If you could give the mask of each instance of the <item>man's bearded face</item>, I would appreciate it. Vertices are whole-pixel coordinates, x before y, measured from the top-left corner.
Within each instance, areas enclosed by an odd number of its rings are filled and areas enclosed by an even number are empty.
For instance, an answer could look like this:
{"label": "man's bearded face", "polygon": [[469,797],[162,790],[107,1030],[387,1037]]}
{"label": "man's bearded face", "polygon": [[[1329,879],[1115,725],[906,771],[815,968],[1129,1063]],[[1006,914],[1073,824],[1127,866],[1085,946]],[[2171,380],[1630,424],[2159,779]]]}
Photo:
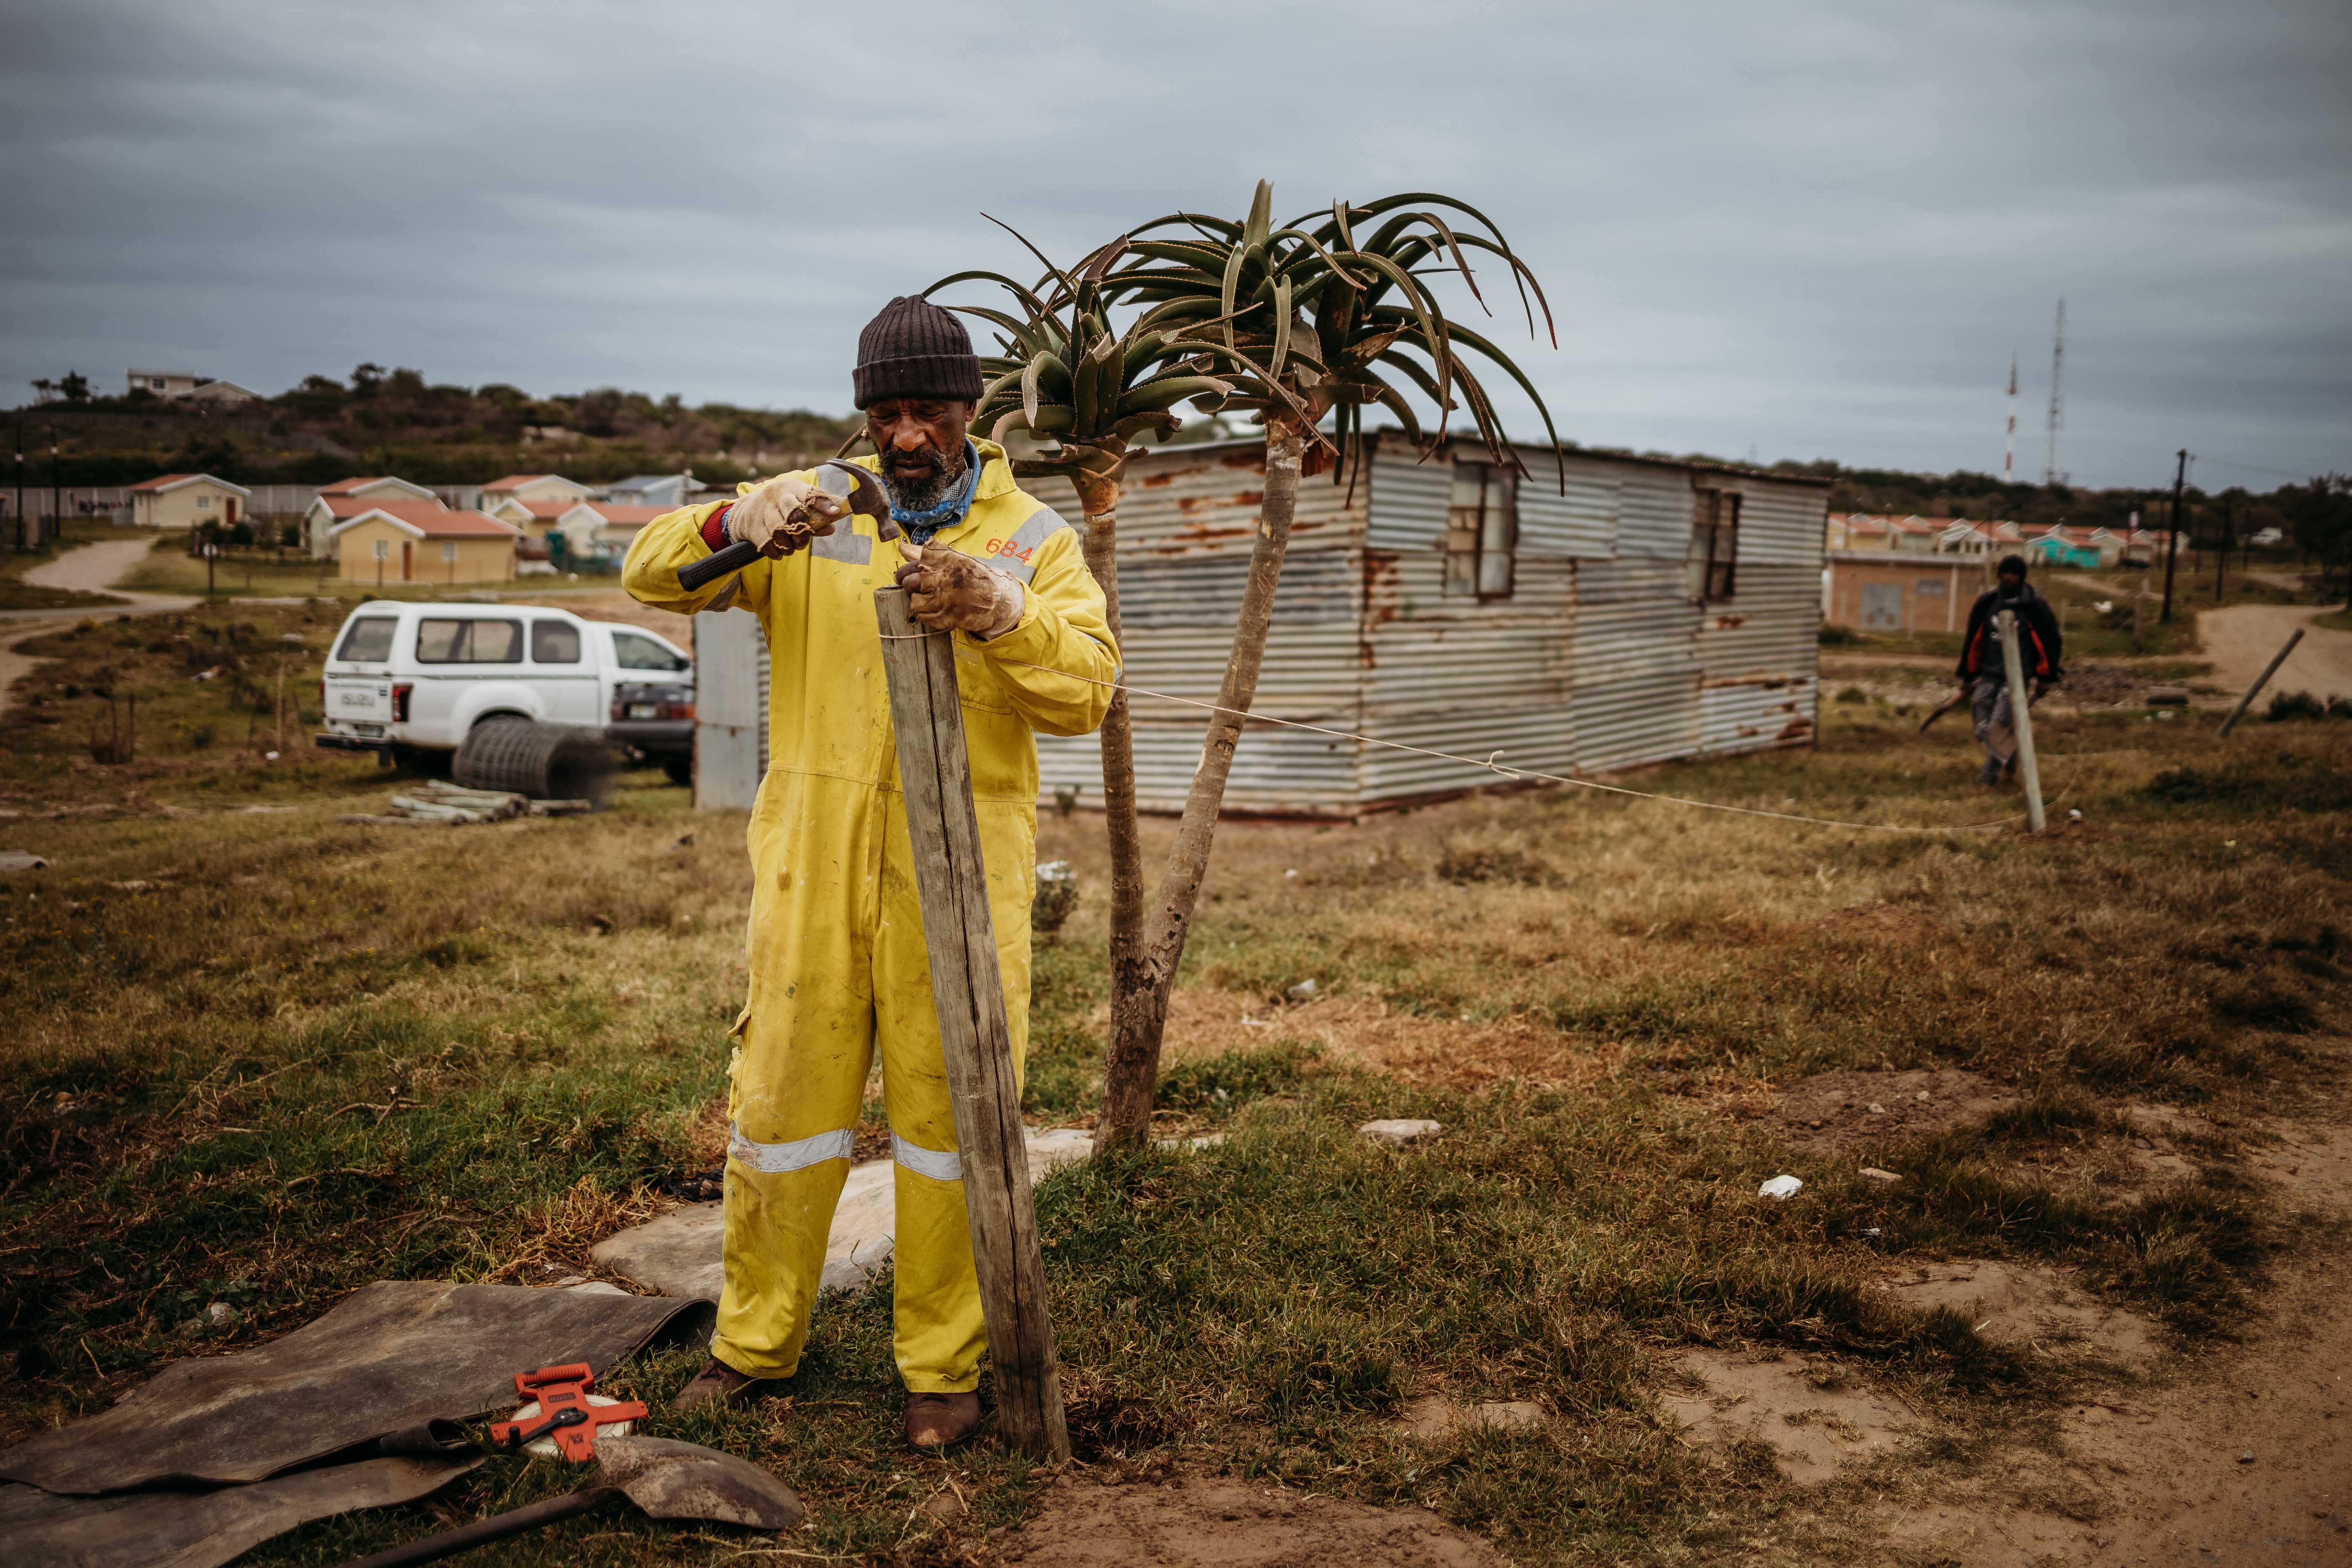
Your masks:
{"label": "man's bearded face", "polygon": [[925,511],[938,505],[964,477],[966,432],[975,405],[968,402],[886,398],[866,408],[867,434],[880,457],[881,472],[899,507],[909,511]]}

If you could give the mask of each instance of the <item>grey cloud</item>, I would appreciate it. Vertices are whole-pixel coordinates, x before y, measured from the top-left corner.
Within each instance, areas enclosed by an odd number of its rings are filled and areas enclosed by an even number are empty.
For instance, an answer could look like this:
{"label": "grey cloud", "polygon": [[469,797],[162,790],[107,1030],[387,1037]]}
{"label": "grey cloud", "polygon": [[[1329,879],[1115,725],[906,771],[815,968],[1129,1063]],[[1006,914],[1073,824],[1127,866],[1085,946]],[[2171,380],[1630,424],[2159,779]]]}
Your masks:
{"label": "grey cloud", "polygon": [[1066,256],[1138,219],[1182,206],[1236,211],[1265,174],[1286,215],[1344,195],[1443,189],[1484,207],[1539,270],[1560,321],[1560,352],[1533,344],[1498,300],[1496,324],[1575,440],[1942,468],[1997,467],[2008,355],[2023,356],[2021,467],[2037,473],[2052,302],[2070,298],[2066,466],[2090,482],[2155,483],[2179,444],[2291,472],[2352,465],[2352,172],[2344,89],[2352,29],[2340,5],[2004,4],[1617,6],[1205,4],[1179,8],[1037,4],[830,6],[413,4],[393,6],[91,0],[13,7],[0,82],[3,378],[169,361],[269,388],[366,359],[416,364],[434,378],[563,389],[609,384],[767,404],[843,407],[855,330],[881,299],[965,265],[1020,269],[1024,258],[981,208]]}

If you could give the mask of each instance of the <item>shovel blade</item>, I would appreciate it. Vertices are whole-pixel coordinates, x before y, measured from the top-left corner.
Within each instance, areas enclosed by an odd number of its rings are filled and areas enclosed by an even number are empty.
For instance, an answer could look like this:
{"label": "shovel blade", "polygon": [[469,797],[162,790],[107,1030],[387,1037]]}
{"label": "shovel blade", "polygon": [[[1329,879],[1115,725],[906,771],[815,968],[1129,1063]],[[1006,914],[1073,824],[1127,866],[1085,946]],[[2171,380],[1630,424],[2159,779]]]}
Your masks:
{"label": "shovel blade", "polygon": [[618,1489],[648,1517],[666,1520],[688,1519],[735,1524],[772,1532],[796,1528],[805,1516],[803,1505],[790,1486],[746,1460],[694,1444],[650,1437],[605,1437],[595,1446],[599,1466],[596,1486]]}

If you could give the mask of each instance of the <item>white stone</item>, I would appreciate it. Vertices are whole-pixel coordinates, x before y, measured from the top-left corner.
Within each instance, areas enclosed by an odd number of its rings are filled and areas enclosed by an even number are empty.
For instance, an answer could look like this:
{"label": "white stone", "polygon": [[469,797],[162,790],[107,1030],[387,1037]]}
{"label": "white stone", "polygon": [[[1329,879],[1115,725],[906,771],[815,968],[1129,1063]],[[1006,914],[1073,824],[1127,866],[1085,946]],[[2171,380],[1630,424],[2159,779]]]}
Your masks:
{"label": "white stone", "polygon": [[1783,1173],[1768,1180],[1758,1188],[1759,1196],[1780,1200],[1784,1200],[1799,1192],[1804,1184],[1801,1179],[1791,1174]]}
{"label": "white stone", "polygon": [[1434,1135],[1442,1131],[1441,1124],[1433,1121],[1412,1119],[1370,1121],[1357,1130],[1360,1136],[1376,1142],[1395,1146],[1406,1145]]}

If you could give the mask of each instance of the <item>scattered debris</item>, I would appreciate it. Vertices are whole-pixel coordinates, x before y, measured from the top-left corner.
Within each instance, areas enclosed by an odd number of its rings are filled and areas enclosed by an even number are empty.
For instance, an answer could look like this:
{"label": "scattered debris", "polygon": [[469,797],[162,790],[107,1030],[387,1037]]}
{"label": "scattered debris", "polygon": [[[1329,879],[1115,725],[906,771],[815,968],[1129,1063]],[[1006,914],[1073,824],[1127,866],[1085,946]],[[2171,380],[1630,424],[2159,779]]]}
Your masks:
{"label": "scattered debris", "polygon": [[1792,1359],[1750,1360],[1741,1352],[1701,1350],[1689,1352],[1675,1363],[1675,1370],[1705,1389],[1700,1395],[1662,1393],[1658,1402],[1696,1440],[1713,1447],[1751,1440],[1768,1446],[1781,1474],[1801,1484],[1827,1480],[1843,1466],[1894,1447],[1909,1427],[1908,1414],[1899,1403],[1875,1395],[1833,1361]]}
{"label": "scattered debris", "polygon": [[1801,1179],[1791,1174],[1782,1173],[1762,1183],[1759,1189],[1759,1196],[1779,1200],[1784,1200],[1799,1192],[1805,1184]]}
{"label": "scattered debris", "polygon": [[1874,1166],[1864,1166],[1858,1173],[1866,1180],[1887,1184],[1898,1183],[1903,1179],[1899,1173]]}
{"label": "scattered debris", "polygon": [[588,799],[537,799],[509,792],[474,789],[434,780],[419,787],[414,795],[394,795],[390,803],[394,816],[354,814],[339,816],[337,821],[372,826],[462,826],[508,820],[522,816],[551,816],[585,814],[595,809]]}
{"label": "scattered debris", "polygon": [[44,857],[27,852],[0,852],[0,872],[41,869],[47,868],[51,863]]}
{"label": "scattered debris", "polygon": [[1288,1000],[1295,1002],[1304,1002],[1315,996],[1318,989],[1318,981],[1312,976],[1287,988],[1285,994]]}
{"label": "scattered debris", "polygon": [[1394,1146],[1404,1146],[1435,1135],[1443,1130],[1441,1124],[1435,1121],[1418,1119],[1394,1119],[1368,1121],[1357,1130],[1359,1135],[1371,1142]]}

